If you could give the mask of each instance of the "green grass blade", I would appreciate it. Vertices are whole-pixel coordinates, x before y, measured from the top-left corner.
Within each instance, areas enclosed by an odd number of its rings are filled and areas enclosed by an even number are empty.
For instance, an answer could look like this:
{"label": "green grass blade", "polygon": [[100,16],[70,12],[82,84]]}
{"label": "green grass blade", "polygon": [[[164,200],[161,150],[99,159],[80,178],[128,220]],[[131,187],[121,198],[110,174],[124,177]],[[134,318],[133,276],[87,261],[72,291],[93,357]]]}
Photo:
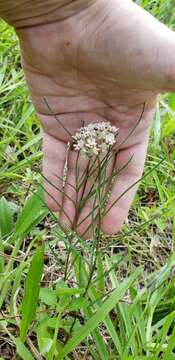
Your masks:
{"label": "green grass blade", "polygon": [[27,233],[35,226],[49,213],[48,209],[43,207],[43,204],[39,197],[43,197],[43,190],[39,187],[36,193],[35,193],[28,199],[17,220],[13,237],[12,236],[11,242],[13,242],[20,237],[25,235]]}
{"label": "green grass blade", "polygon": [[44,263],[44,247],[42,244],[37,250],[32,259],[26,280],[25,287],[24,297],[22,303],[21,315],[22,315],[20,323],[20,337],[22,341],[25,341],[26,336],[30,325],[34,318],[38,300],[40,287],[40,282],[43,271]]}
{"label": "green grass blade", "polygon": [[[175,347],[175,326],[173,330],[173,331],[170,337],[169,336],[168,346],[165,352],[164,357],[166,359],[170,359],[172,355],[172,353]],[[175,359],[175,354],[174,357]]]}
{"label": "green grass blade", "polygon": [[15,275],[13,279],[13,285],[11,291],[10,308],[10,314],[13,315],[14,315],[14,310],[13,312],[14,303],[13,305],[14,299],[14,297],[16,292],[20,287],[22,279],[22,275],[26,266],[27,266],[26,262],[22,262],[22,264],[21,262],[17,269],[15,269]]}
{"label": "green grass blade", "polygon": [[1,197],[0,202],[0,237],[3,237],[7,235],[12,231],[14,226],[13,217],[12,211],[8,202],[4,197]]}
{"label": "green grass blade", "polygon": [[171,325],[174,320],[175,315],[175,311],[171,312],[173,313],[170,313],[165,322],[161,330],[157,339],[157,345],[155,353],[153,360],[157,360],[161,351],[162,351],[162,346],[166,340],[169,329]]}
{"label": "green grass blade", "polygon": [[[127,340],[132,332],[132,323],[130,313],[130,309],[128,305],[129,304],[125,304],[119,303],[118,305],[117,303],[117,308],[116,310],[118,318],[121,336],[122,341],[126,344],[127,342]],[[115,288],[119,286],[120,284],[115,274],[114,270],[112,270],[109,274],[110,279],[113,287]],[[108,256],[106,256],[106,260],[107,266],[108,269],[112,268],[112,264],[111,261]],[[133,340],[130,345],[131,347],[132,352],[134,353],[136,348],[135,343]],[[126,352],[126,347],[125,350]]]}
{"label": "green grass blade", "polygon": [[99,254],[97,258],[97,287],[99,291],[104,292],[105,290],[105,276],[103,268],[103,264],[101,256],[101,254]]}

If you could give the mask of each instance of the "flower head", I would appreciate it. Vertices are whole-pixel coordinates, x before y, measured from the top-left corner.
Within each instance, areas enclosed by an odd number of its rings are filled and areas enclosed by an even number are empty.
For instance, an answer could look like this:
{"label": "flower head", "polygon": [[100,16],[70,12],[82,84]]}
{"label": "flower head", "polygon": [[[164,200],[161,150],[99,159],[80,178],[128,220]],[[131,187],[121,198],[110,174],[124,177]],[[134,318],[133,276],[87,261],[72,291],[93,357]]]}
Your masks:
{"label": "flower head", "polygon": [[72,136],[74,140],[73,145],[74,150],[79,151],[83,154],[85,154],[90,157],[94,155],[97,155],[105,152],[109,150],[110,147],[116,143],[116,138],[118,134],[118,128],[115,128],[117,127],[111,125],[110,122],[103,122],[99,123],[93,123],[88,125],[88,126],[80,128],[77,133],[73,136]]}

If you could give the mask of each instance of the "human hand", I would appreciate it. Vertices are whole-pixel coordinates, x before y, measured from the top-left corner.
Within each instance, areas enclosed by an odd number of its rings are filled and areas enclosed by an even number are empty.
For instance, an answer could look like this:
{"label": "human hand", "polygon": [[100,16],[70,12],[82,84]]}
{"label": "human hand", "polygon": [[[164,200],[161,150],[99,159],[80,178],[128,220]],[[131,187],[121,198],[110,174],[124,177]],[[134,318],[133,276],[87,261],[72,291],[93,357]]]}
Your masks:
{"label": "human hand", "polygon": [[[60,187],[59,179],[55,175],[62,176],[66,153],[66,144],[70,139],[50,112],[43,99],[46,98],[50,107],[73,135],[82,125],[82,119],[87,124],[92,122],[109,121],[119,128],[118,143],[125,139],[139,119],[145,102],[145,110],[141,121],[133,134],[124,145],[117,156],[115,166],[119,167],[128,161],[130,157],[134,155],[131,162],[118,178],[114,186],[111,199],[116,198],[141,177],[143,169],[147,148],[150,124],[154,113],[157,94],[162,91],[175,91],[175,34],[139,7],[129,0],[95,0],[86,2],[86,6],[82,5],[77,12],[63,20],[56,20],[55,15],[51,14],[45,24],[17,29],[21,44],[23,66],[36,110],[44,131],[43,138],[43,149],[44,153],[43,170],[45,177],[52,183]],[[108,234],[117,232],[120,228],[128,213],[136,188],[134,186],[111,210],[105,218],[103,224],[103,231]],[[63,205],[70,218],[74,218],[74,209],[71,202],[60,194],[53,186],[46,182],[46,199],[48,206],[55,211],[59,211],[58,205],[54,202],[53,198]],[[75,163],[76,153],[71,151],[69,158],[68,182],[75,183]],[[92,207],[90,202],[82,211],[81,218],[85,217]],[[71,198],[76,197],[73,190],[68,184],[65,190]],[[80,162],[82,172],[88,164],[84,157]],[[88,220],[79,230],[81,234],[88,225]],[[62,213],[62,221],[68,222]]]}

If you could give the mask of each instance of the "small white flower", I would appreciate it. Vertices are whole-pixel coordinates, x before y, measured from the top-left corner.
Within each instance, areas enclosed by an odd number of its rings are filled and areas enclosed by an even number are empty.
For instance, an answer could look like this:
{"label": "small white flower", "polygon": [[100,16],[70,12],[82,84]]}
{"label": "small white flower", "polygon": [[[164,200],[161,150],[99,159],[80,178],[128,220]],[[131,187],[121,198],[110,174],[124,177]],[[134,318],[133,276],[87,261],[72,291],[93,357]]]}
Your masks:
{"label": "small white flower", "polygon": [[78,151],[82,149],[80,147],[78,144],[73,144],[74,150]]}
{"label": "small white flower", "polygon": [[106,143],[110,144],[108,145],[113,145],[115,141],[115,135],[112,133],[110,133],[106,135]]}
{"label": "small white flower", "polygon": [[97,143],[96,144],[96,139],[94,138],[87,138],[86,146],[90,148],[96,147]]}
{"label": "small white flower", "polygon": [[111,125],[110,122],[103,122],[99,123],[92,123],[85,127],[80,128],[77,133],[73,136],[72,135],[73,141],[73,146],[74,150],[79,151],[83,154],[85,154],[90,157],[94,156],[92,155],[97,155],[101,153],[107,152],[109,150],[110,146],[113,146],[116,142],[116,138],[118,134],[118,128],[115,128],[117,127]]}

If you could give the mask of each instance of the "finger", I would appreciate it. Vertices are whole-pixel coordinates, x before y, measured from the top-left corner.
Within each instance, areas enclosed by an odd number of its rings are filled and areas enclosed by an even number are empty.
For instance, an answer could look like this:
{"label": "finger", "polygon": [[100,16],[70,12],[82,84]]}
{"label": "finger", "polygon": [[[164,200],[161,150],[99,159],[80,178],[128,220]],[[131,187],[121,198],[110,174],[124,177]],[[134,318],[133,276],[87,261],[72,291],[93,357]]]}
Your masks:
{"label": "finger", "polygon": [[[68,167],[68,171],[67,176],[68,181],[66,184],[64,191],[63,206],[66,212],[73,221],[73,228],[76,229],[76,225],[78,221],[80,213],[79,205],[82,198],[84,199],[87,195],[92,185],[91,181],[89,181],[88,176],[89,170],[90,172],[91,164],[87,156],[78,154],[79,153],[75,151],[71,151],[69,155]],[[64,214],[61,214],[61,218],[68,226],[69,224]],[[77,234],[80,234],[79,230]]]}
{"label": "finger", "polygon": [[[94,165],[94,169],[95,171],[93,175],[91,176],[89,181],[87,182],[85,194],[84,195],[86,196],[91,194],[85,205],[82,210],[82,211],[78,220],[78,226],[77,231],[79,235],[85,235],[86,238],[90,236],[92,236],[93,230],[93,226],[95,230],[95,225],[97,225],[96,216],[99,209],[98,206],[98,197],[96,194],[97,189],[100,187],[100,198],[102,199],[106,191],[106,185],[98,185],[99,176],[99,169],[97,161]],[[112,169],[114,165],[115,157],[111,154],[109,154],[109,157],[104,154],[103,154],[101,162],[101,169],[100,171],[104,172],[104,168],[106,168],[106,175],[102,174],[103,180],[104,181],[106,181],[112,173]],[[105,167],[104,165],[105,161],[107,165]],[[91,164],[92,165],[93,164],[93,160],[92,159]],[[96,202],[94,202],[95,197],[96,198]],[[93,211],[95,207],[96,211]],[[88,227],[89,231],[86,231]]]}
{"label": "finger", "polygon": [[[107,214],[104,218],[103,223],[103,232],[107,234],[112,234],[117,233],[120,229],[128,214],[129,209],[131,205],[138,186],[139,185],[131,186],[141,178],[142,174],[147,151],[148,137],[146,137],[143,142],[129,148],[121,150],[116,157],[116,161],[115,168],[121,168],[125,163],[126,165],[130,158],[131,160],[129,163],[116,180],[114,184],[112,193],[109,200],[107,210],[115,200],[115,199],[120,198]],[[131,189],[127,191],[130,187]],[[122,196],[123,192],[125,194]]]}
{"label": "finger", "polygon": [[62,205],[62,199],[63,201],[62,193],[57,189],[62,189],[62,181],[58,177],[62,177],[64,165],[65,157],[65,149],[66,145],[48,134],[44,132],[43,139],[43,156],[44,154],[43,163],[43,174],[45,178],[45,200],[47,205],[52,211],[59,212]]}

